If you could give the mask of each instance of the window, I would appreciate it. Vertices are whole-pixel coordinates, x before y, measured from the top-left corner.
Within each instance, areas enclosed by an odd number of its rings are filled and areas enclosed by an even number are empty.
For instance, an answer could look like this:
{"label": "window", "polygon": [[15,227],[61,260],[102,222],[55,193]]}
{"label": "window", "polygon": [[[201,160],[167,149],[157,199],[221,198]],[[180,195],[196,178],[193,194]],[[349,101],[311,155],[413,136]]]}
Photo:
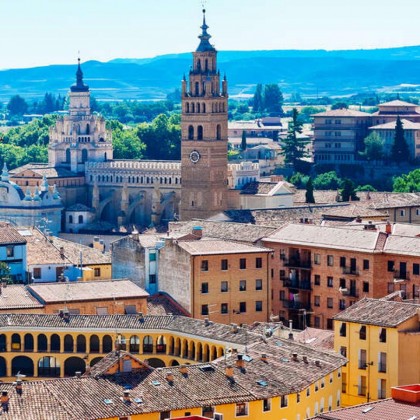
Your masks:
{"label": "window", "polygon": [[361,376],[359,377],[358,390],[358,395],[365,396],[366,394],[366,376]]}
{"label": "window", "polygon": [[369,291],[369,282],[365,282],[364,280],[363,285],[363,291],[364,293],[368,293]]}
{"label": "window", "polygon": [[236,416],[247,416],[248,414],[248,403],[237,403],[235,412]]}
{"label": "window", "polygon": [[392,282],[391,282],[387,284],[387,290],[388,294],[393,293],[395,289],[395,284]]}
{"label": "window", "polygon": [[228,304],[226,303],[222,303],[221,306],[221,314],[227,314],[228,312]]}
{"label": "window", "polygon": [[320,305],[320,296],[314,296],[314,306],[315,306],[319,307]]}
{"label": "window", "polygon": [[364,259],[363,262],[363,270],[369,270],[369,264],[370,264],[369,260]]}
{"label": "window", "polygon": [[79,215],[78,218],[78,222],[79,224],[83,224],[84,223],[83,216],[84,215]]}
{"label": "window", "polygon": [[170,411],[164,411],[166,412],[161,412],[160,415],[160,420],[163,420],[170,419]]}
{"label": "window", "polygon": [[149,277],[149,284],[156,284],[156,274],[150,274]]}
{"label": "window", "polygon": [[271,399],[263,399],[263,412],[266,412],[271,410]]}
{"label": "window", "polygon": [[152,253],[151,251],[149,254],[149,261],[156,261],[156,253],[154,252]]}
{"label": "window", "polygon": [[14,246],[10,245],[6,247],[6,252],[7,258],[15,257],[14,256]]}
{"label": "window", "polygon": [[346,304],[344,299],[340,299],[339,302],[339,308],[340,310],[344,310],[346,308]]}
{"label": "window", "polygon": [[240,313],[246,313],[246,302],[240,302],[239,307]]}
{"label": "window", "polygon": [[228,292],[228,282],[226,281],[221,281],[221,292]]}
{"label": "window", "polygon": [[340,267],[346,267],[346,258],[344,257],[340,257]]}
{"label": "window", "polygon": [[333,266],[334,262],[334,257],[331,255],[327,255],[327,265],[329,266]]}
{"label": "window", "polygon": [[314,254],[314,264],[319,265],[320,265],[321,261],[320,254]]}
{"label": "window", "polygon": [[327,329],[332,330],[333,328],[333,320],[332,318],[328,318],[327,321]]}
{"label": "window", "polygon": [[327,301],[327,307],[329,308],[333,308],[333,298],[329,298],[328,296]]}
{"label": "window", "polygon": [[340,354],[345,357],[347,357],[347,347],[343,346],[341,346],[340,349]]}
{"label": "window", "polygon": [[331,288],[333,287],[333,277],[327,277],[327,286]]}
{"label": "window", "polygon": [[394,261],[389,261],[387,262],[388,272],[394,272]]}
{"label": "window", "polygon": [[298,392],[296,395],[296,402],[299,403],[300,401],[300,395]]}
{"label": "window", "polygon": [[209,313],[208,306],[207,304],[203,304],[201,307],[201,315],[208,315]]}
{"label": "window", "polygon": [[255,289],[258,290],[262,290],[263,288],[262,283],[262,279],[258,279],[257,278],[256,283]]}
{"label": "window", "polygon": [[241,291],[246,291],[246,280],[240,280],[239,289]]}
{"label": "window", "polygon": [[416,263],[413,263],[413,275],[419,275],[420,273],[420,264]]}
{"label": "window", "polygon": [[255,310],[257,312],[262,312],[263,309],[263,305],[262,301],[256,301]]}
{"label": "window", "polygon": [[228,270],[228,260],[226,259],[222,259],[221,262],[221,270],[224,271]]}
{"label": "window", "polygon": [[282,394],[281,399],[280,407],[283,408],[288,406],[288,400],[287,395],[283,395]]}
{"label": "window", "polygon": [[344,278],[340,278],[339,281],[340,284],[339,285],[340,288],[344,288],[345,290],[346,286],[346,279]]}
{"label": "window", "polygon": [[340,329],[340,336],[342,337],[346,337],[346,323],[342,323]]}
{"label": "window", "polygon": [[201,293],[206,294],[209,292],[209,287],[207,282],[203,282],[205,283],[201,283]]}
{"label": "window", "polygon": [[208,271],[208,260],[202,260],[201,263],[201,271]]}
{"label": "window", "polygon": [[33,269],[33,278],[36,279],[40,279],[41,277],[41,275],[42,269],[38,267],[34,268]]}
{"label": "window", "polygon": [[379,341],[383,343],[386,343],[386,329],[384,328],[382,328],[379,336]]}
{"label": "window", "polygon": [[314,327],[317,328],[321,328],[320,319],[320,317],[319,316],[315,316],[314,319]]}
{"label": "window", "polygon": [[386,397],[386,380],[384,379],[378,379],[378,399],[385,399]]}
{"label": "window", "polygon": [[366,340],[366,326],[362,326],[359,331],[359,339],[362,340]]}
{"label": "window", "polygon": [[380,352],[378,356],[378,372],[386,373],[387,369],[387,354],[384,352]]}
{"label": "window", "polygon": [[241,258],[240,261],[240,269],[246,269],[246,258]]}
{"label": "window", "polygon": [[365,349],[360,349],[359,352],[359,358],[358,365],[359,369],[366,369],[368,365],[367,364],[367,354]]}
{"label": "window", "polygon": [[400,211],[400,216],[404,217],[406,215],[406,211],[403,209],[401,210]]}
{"label": "window", "polygon": [[315,392],[317,392],[319,388],[318,383],[317,381],[314,386]]}
{"label": "window", "polygon": [[310,388],[307,388],[306,392],[306,396],[310,396]]}
{"label": "window", "polygon": [[97,267],[95,268],[94,269],[94,276],[96,277],[100,277],[101,275],[101,269]]}
{"label": "window", "polygon": [[321,281],[320,275],[314,275],[314,284],[316,285],[320,285]]}
{"label": "window", "polygon": [[262,259],[261,257],[257,257],[256,260],[256,268],[262,268]]}
{"label": "window", "polygon": [[279,270],[279,276],[280,280],[284,280],[286,277],[286,271],[284,270]]}

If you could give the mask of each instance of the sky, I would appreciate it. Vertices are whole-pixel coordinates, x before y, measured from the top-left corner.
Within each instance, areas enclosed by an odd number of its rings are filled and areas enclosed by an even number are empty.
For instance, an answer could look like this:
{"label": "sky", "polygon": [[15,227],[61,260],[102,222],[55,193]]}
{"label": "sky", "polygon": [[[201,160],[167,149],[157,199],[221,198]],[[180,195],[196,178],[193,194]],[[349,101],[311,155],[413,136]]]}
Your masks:
{"label": "sky", "polygon": [[[202,0],[0,0],[0,69],[32,67],[53,64],[71,64],[76,62],[79,50],[82,62],[90,60],[106,61],[116,58],[144,58],[164,54],[194,51],[197,46],[202,16]],[[420,0],[291,0],[206,0],[207,20],[212,40],[218,50],[323,49],[360,49],[420,45]]]}

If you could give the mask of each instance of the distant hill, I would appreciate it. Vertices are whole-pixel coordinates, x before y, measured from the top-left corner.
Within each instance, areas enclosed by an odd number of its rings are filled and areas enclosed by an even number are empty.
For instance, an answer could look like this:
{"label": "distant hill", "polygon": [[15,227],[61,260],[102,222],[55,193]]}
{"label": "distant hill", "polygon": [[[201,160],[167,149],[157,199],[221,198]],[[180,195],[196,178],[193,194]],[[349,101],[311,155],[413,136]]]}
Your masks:
{"label": "distant hill", "polygon": [[[239,51],[219,51],[219,69],[228,75],[230,96],[252,94],[257,83],[279,83],[285,93],[298,92],[302,95],[344,95],[393,87],[401,84],[420,85],[420,46],[367,50],[347,50],[335,51],[313,50]],[[166,94],[179,87],[182,75],[188,73],[191,63],[191,53],[165,55],[144,59],[115,59],[108,62],[89,61],[83,64],[85,80],[90,86],[94,96],[102,100],[130,99],[149,100],[165,98]],[[0,71],[0,101],[7,102],[12,95],[19,94],[28,99],[40,98],[47,92],[66,94],[75,77],[76,65],[52,65],[50,66],[22,69],[12,69]]]}

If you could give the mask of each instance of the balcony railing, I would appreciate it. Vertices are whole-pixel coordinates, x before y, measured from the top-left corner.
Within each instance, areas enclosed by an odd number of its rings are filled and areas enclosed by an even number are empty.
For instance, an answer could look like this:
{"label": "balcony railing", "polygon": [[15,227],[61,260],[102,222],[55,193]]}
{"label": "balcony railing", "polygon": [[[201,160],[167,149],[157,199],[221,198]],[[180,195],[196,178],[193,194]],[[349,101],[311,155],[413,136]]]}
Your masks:
{"label": "balcony railing", "polygon": [[342,267],[342,273],[348,275],[353,275],[358,276],[359,274],[359,270],[357,268],[347,267]]}
{"label": "balcony railing", "polygon": [[365,370],[368,366],[366,362],[366,360],[359,360],[358,363],[358,368],[361,369]]}
{"label": "balcony railing", "polygon": [[409,280],[410,279],[408,271],[400,271],[396,270],[395,272],[394,270],[394,280],[399,281]]}
{"label": "balcony railing", "polygon": [[284,266],[288,267],[299,268],[307,269],[311,269],[312,265],[311,261],[306,259],[302,259],[297,257],[292,257],[284,259]]}
{"label": "balcony railing", "polygon": [[311,285],[309,281],[299,281],[295,280],[285,279],[284,283],[284,287],[292,288],[296,289],[307,290],[312,290]]}
{"label": "balcony railing", "polygon": [[295,301],[283,300],[283,307],[288,309],[295,310],[299,310],[303,309],[311,311],[311,307],[309,303],[297,302]]}
{"label": "balcony railing", "polygon": [[359,296],[359,294],[358,289],[354,288],[341,288],[340,290],[343,295],[346,296],[354,297],[358,298]]}

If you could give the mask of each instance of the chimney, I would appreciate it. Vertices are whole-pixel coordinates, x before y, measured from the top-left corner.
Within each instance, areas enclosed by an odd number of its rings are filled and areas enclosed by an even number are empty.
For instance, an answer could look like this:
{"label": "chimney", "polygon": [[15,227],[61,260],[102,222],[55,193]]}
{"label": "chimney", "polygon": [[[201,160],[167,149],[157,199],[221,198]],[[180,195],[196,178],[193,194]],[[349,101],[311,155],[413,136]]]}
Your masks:
{"label": "chimney", "polygon": [[76,378],[80,379],[81,377],[81,373],[82,375],[81,371],[76,371],[75,374]]}
{"label": "chimney", "polygon": [[124,390],[123,393],[123,402],[128,404],[131,403],[130,392],[129,390]]}
{"label": "chimney", "polygon": [[385,227],[385,231],[388,236],[392,234],[392,226],[388,220]]}
{"label": "chimney", "polygon": [[208,317],[205,317],[204,320],[204,324],[206,327],[210,325],[210,321]]}
{"label": "chimney", "polygon": [[275,182],[277,183],[283,181],[284,179],[282,175],[271,175],[270,178],[270,182]]}
{"label": "chimney", "polygon": [[308,364],[308,360],[307,356],[302,356],[303,362],[306,364]]}
{"label": "chimney", "polygon": [[201,239],[202,237],[202,227],[200,226],[194,226],[192,229],[192,234],[198,238],[196,239]]}
{"label": "chimney", "polygon": [[318,368],[319,366],[320,368],[321,364],[319,360],[315,360],[315,364]]}
{"label": "chimney", "polygon": [[231,332],[235,334],[238,333],[238,325],[234,323],[231,323]]}
{"label": "chimney", "polygon": [[145,319],[144,318],[143,312],[139,312],[138,314],[139,320],[139,322],[144,323]]}
{"label": "chimney", "polygon": [[298,357],[298,353],[292,353],[292,360],[297,362],[298,361],[299,361]]}
{"label": "chimney", "polygon": [[64,249],[65,248],[61,246],[59,250],[60,252],[60,256],[63,260],[65,258]]}
{"label": "chimney", "polygon": [[289,320],[289,334],[288,339],[290,340],[294,340],[293,334],[292,330],[293,322],[292,320]]}
{"label": "chimney", "polygon": [[237,357],[236,365],[239,369],[243,370],[245,367],[245,361],[243,360],[243,356],[242,354],[238,354]]}
{"label": "chimney", "polygon": [[261,359],[260,360],[265,363],[268,363],[268,358],[267,354],[263,353],[261,356]]}
{"label": "chimney", "polygon": [[173,385],[174,380],[174,376],[172,372],[170,370],[166,375],[166,379],[170,385]]}
{"label": "chimney", "polygon": [[102,252],[104,252],[105,248],[104,242],[99,237],[95,236],[93,239],[93,248]]}
{"label": "chimney", "polygon": [[181,365],[181,367],[179,369],[180,373],[185,377],[189,376],[188,375],[188,369],[186,365]]}
{"label": "chimney", "polygon": [[228,379],[233,379],[234,374],[234,370],[232,366],[231,365],[227,365],[225,369],[225,374]]}

